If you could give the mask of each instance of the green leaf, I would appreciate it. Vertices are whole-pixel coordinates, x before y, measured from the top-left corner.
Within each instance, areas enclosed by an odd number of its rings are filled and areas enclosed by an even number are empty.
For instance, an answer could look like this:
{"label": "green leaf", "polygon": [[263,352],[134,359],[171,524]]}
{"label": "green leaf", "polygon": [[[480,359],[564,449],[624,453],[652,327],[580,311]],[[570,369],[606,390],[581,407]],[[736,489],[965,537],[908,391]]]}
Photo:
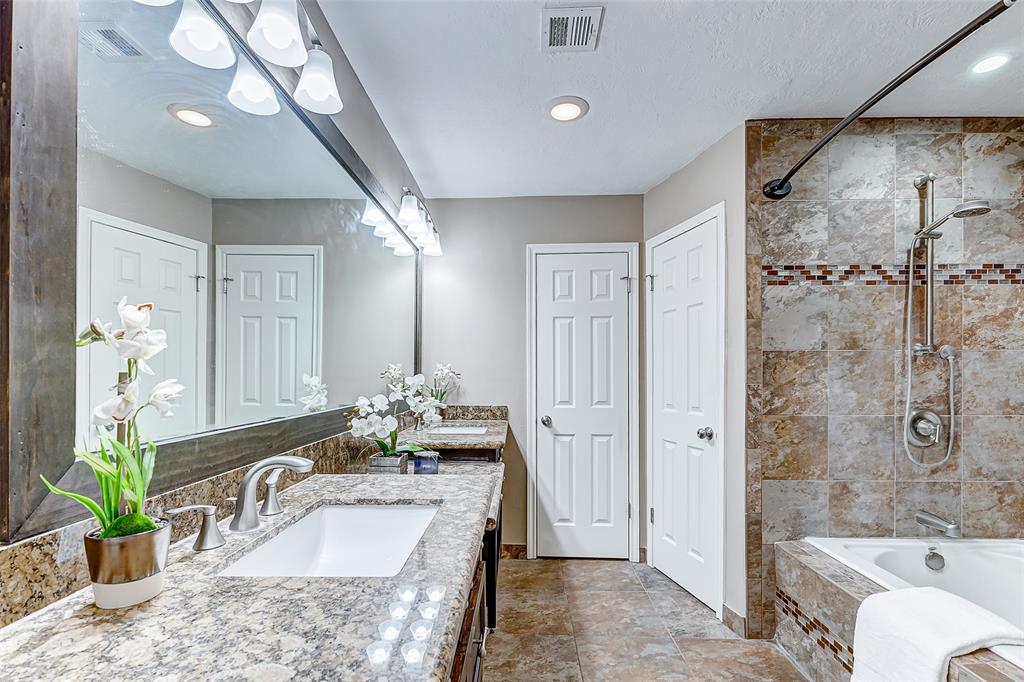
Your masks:
{"label": "green leaf", "polygon": [[44,476],[40,475],[40,478],[51,492],[75,500],[87,508],[95,517],[100,524],[101,530],[105,530],[109,526],[109,521],[105,513],[95,501],[83,495],[61,490],[52,485]]}
{"label": "green leaf", "polygon": [[419,445],[408,443],[410,444],[404,444],[400,446],[396,450],[396,452],[418,452],[428,450],[424,447]]}
{"label": "green leaf", "polygon": [[373,439],[381,451],[382,454],[387,455],[392,454],[393,450],[388,446],[387,442],[381,439]]}
{"label": "green leaf", "polygon": [[112,478],[117,476],[117,468],[108,461],[105,461],[94,453],[87,451],[74,450],[75,456],[87,464],[97,475]]}

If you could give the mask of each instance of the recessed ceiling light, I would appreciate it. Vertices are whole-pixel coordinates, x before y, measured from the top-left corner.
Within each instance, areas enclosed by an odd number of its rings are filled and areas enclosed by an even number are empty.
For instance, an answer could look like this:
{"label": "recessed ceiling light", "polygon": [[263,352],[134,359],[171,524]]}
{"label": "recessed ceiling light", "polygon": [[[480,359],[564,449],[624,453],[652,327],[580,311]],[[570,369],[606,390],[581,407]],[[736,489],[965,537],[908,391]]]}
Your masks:
{"label": "recessed ceiling light", "polygon": [[213,121],[208,115],[196,110],[183,107],[172,107],[169,111],[180,121],[188,125],[201,128],[209,127],[213,125]]}
{"label": "recessed ceiling light", "polygon": [[994,55],[981,60],[972,67],[972,71],[975,73],[986,73],[997,69],[1005,65],[1009,60],[1008,56],[1000,55]]}
{"label": "recessed ceiling light", "polygon": [[586,115],[589,110],[589,105],[587,101],[579,97],[571,96],[564,96],[553,99],[549,104],[549,115],[557,121],[564,122],[574,121]]}

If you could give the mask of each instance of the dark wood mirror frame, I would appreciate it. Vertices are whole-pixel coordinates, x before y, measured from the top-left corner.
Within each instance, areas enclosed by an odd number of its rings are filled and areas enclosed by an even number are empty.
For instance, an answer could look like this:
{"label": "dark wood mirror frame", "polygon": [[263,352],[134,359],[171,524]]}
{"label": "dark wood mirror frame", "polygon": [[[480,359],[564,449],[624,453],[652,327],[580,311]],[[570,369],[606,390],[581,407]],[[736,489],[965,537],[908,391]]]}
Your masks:
{"label": "dark wood mirror frame", "polygon": [[[77,217],[77,102],[78,0],[0,0],[0,293],[0,543],[13,542],[85,518],[80,506],[65,498],[49,494],[39,481],[40,474],[64,488],[88,492],[96,483],[85,465],[72,465],[75,413],[75,296],[75,267]],[[151,488],[153,495],[283,452],[342,433],[345,406],[315,414],[284,418],[161,442],[159,462]],[[394,203],[331,118],[306,113],[280,85],[277,93],[359,185],[390,217],[396,214]],[[235,47],[262,68],[262,64],[239,37],[251,19],[244,6],[216,0],[199,0],[236,42]],[[422,256],[416,258],[414,365],[419,372],[421,351]],[[306,7],[320,37],[332,35],[316,5]],[[271,81],[294,85],[297,73],[273,69]]]}

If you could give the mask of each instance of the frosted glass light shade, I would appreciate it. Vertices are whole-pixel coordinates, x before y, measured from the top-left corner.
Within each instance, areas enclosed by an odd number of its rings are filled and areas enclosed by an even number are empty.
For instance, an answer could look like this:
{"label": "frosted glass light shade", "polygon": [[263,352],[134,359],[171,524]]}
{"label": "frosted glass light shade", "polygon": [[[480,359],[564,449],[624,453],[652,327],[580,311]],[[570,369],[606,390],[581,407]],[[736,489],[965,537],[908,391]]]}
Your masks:
{"label": "frosted glass light shade", "polygon": [[424,248],[423,255],[439,257],[443,255],[442,249],[441,248],[439,235],[435,229],[432,234],[432,238],[431,243]]}
{"label": "frosted glass light shade", "polygon": [[172,48],[182,57],[195,64],[206,68],[217,69],[230,68],[235,62],[235,55],[226,34],[198,4],[195,0],[183,0],[182,10],[169,38]]}
{"label": "frosted glass light shade", "polygon": [[397,232],[394,227],[390,222],[384,222],[374,227],[373,235],[382,238],[387,238],[393,235],[397,235]]}
{"label": "frosted glass light shade", "polygon": [[416,249],[403,240],[403,243],[393,249],[393,253],[397,256],[404,257],[412,256],[416,253]]}
{"label": "frosted glass light shade", "polygon": [[167,6],[173,4],[177,0],[135,0],[136,3],[149,6]]}
{"label": "frosted glass light shade", "polygon": [[229,101],[237,108],[247,113],[263,116],[274,115],[280,111],[280,105],[272,86],[256,69],[252,63],[245,57],[240,57],[228,95]]}
{"label": "frosted glass light shade", "polygon": [[246,35],[247,41],[258,55],[275,64],[286,67],[297,67],[303,65],[308,58],[298,20],[297,0],[262,0],[261,4],[254,22]]}
{"label": "frosted glass light shade", "polygon": [[386,237],[384,241],[384,246],[393,249],[408,243],[403,236],[396,231]]}
{"label": "frosted glass light shade", "polygon": [[334,74],[332,61],[329,55],[321,49],[313,48],[308,51],[308,59],[303,67],[294,95],[296,102],[306,110],[316,113],[328,115],[339,113],[343,107]]}
{"label": "frosted glass light shade", "polygon": [[377,226],[388,222],[380,208],[368,198],[365,203],[364,211],[361,218],[361,224],[369,226]]}
{"label": "frosted glass light shade", "polygon": [[419,220],[419,203],[417,198],[412,193],[403,195],[399,213],[396,219],[399,224],[405,226],[411,225]]}

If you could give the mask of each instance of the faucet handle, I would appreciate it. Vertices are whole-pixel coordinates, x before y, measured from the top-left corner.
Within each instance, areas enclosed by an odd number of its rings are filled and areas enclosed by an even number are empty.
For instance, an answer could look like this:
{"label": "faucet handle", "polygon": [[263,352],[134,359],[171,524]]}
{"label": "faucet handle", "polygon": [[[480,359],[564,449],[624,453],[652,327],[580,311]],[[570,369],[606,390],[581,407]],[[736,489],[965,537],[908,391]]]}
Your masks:
{"label": "faucet handle", "polygon": [[260,516],[271,516],[283,513],[284,509],[280,503],[278,496],[277,484],[280,477],[284,470],[283,466],[272,470],[266,479],[267,493],[259,512]]}
{"label": "faucet handle", "polygon": [[223,546],[226,542],[217,524],[215,505],[196,504],[164,510],[168,514],[174,516],[190,511],[202,511],[203,517],[201,528],[192,548],[197,551],[202,551],[214,549]]}

